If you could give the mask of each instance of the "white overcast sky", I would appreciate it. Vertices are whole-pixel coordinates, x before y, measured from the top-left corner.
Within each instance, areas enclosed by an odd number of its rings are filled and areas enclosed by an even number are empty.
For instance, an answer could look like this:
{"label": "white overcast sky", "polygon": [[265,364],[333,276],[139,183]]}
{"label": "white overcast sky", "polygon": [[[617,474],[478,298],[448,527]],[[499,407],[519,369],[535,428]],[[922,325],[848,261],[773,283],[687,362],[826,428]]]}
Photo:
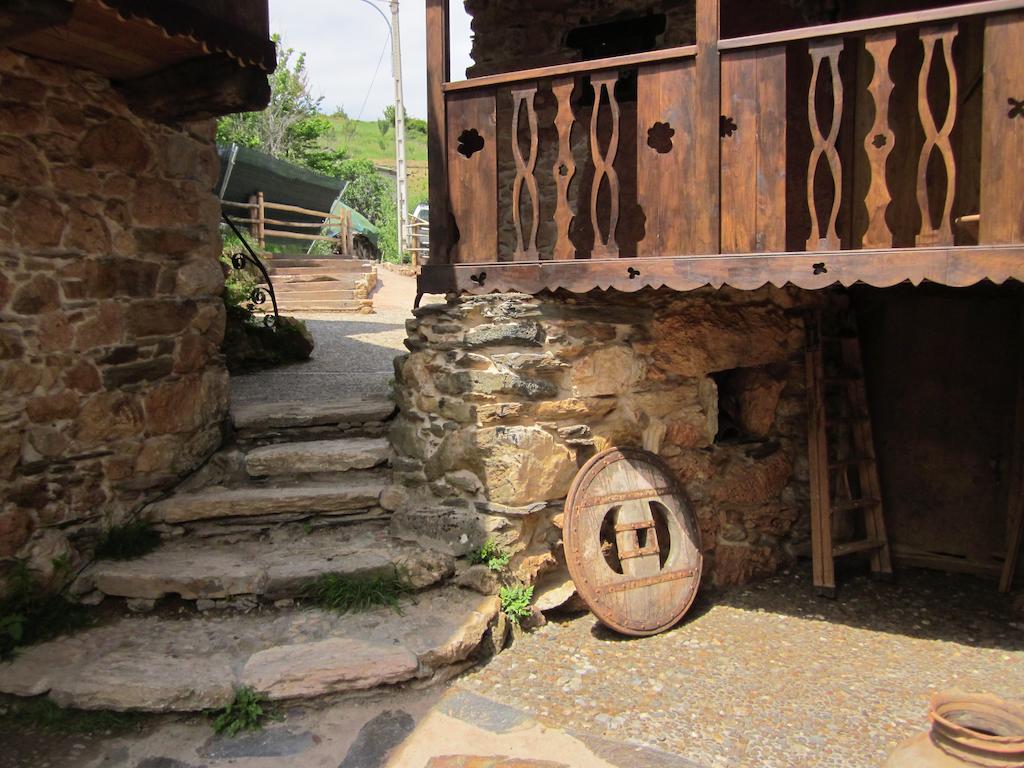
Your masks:
{"label": "white overcast sky", "polygon": [[[339,106],[352,118],[358,117],[365,98],[366,104],[360,119],[375,119],[381,115],[386,105],[393,102],[390,47],[386,50],[375,80],[374,71],[388,40],[388,28],[381,16],[363,0],[270,0],[271,31],[281,34],[287,47],[306,52],[310,83],[315,96],[324,96],[324,108],[329,113]],[[400,28],[406,108],[410,115],[423,118],[426,114],[425,37],[425,0],[400,0]],[[451,55],[453,79],[461,79],[469,62],[470,37],[469,20],[460,0],[451,0]],[[370,0],[390,18],[388,2]]]}

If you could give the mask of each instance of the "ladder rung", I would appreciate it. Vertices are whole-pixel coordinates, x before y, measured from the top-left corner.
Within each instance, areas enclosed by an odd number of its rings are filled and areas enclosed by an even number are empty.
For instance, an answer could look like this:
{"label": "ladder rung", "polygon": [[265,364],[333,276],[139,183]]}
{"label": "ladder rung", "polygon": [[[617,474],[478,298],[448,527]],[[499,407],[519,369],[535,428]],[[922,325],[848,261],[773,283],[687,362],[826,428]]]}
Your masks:
{"label": "ladder rung", "polygon": [[865,510],[877,506],[880,502],[876,499],[868,498],[832,503],[830,506],[832,512],[844,512],[858,510]]}
{"label": "ladder rung", "polygon": [[832,463],[829,463],[829,469],[831,470],[847,468],[871,463],[875,461],[875,457],[865,456],[859,456],[857,457],[853,457]]}
{"label": "ladder rung", "polygon": [[856,553],[880,549],[885,546],[885,542],[872,539],[865,540],[846,542],[834,545],[832,551],[833,557],[838,557]]}

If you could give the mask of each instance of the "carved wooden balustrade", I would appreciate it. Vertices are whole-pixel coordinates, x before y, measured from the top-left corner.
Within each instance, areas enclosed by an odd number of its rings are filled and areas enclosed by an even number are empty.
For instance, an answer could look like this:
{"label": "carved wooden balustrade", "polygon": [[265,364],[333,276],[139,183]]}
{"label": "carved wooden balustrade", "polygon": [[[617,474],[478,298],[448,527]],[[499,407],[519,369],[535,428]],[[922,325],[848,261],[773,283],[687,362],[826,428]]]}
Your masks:
{"label": "carved wooden balustrade", "polygon": [[451,226],[420,283],[427,290],[473,290],[618,287],[722,285],[753,287],[768,281],[814,287],[860,280],[883,286],[909,279],[958,284],[1023,275],[1024,219],[1024,1],[990,1],[734,39],[693,46],[445,84],[447,192]]}

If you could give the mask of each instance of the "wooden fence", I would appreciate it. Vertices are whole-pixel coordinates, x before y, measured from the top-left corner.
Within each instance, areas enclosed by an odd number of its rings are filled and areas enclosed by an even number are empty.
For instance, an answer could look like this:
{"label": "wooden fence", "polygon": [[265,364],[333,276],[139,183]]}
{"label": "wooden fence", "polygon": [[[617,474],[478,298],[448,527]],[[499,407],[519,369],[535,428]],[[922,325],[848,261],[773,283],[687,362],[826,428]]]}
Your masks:
{"label": "wooden fence", "polygon": [[[296,206],[266,201],[261,191],[246,204],[223,200],[222,205],[242,209],[248,212],[248,217],[234,219],[235,223],[248,225],[260,248],[265,250],[267,238],[278,238],[311,242],[330,242],[335,244],[335,250],[343,256],[355,255],[354,236],[350,211],[343,208],[340,214],[307,209]],[[267,211],[280,211],[314,219],[309,221],[268,218]],[[326,227],[337,227],[340,231],[339,237],[329,237],[320,233]]]}

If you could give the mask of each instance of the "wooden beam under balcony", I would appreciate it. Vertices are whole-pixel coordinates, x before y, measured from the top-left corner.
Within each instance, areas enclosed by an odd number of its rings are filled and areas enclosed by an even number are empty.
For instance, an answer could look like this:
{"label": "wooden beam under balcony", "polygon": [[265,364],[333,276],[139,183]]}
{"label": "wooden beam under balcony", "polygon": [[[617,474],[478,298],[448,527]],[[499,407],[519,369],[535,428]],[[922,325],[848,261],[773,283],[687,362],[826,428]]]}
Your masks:
{"label": "wooden beam under balcony", "polygon": [[956,287],[969,286],[986,279],[998,284],[1010,279],[1024,280],[1024,245],[972,246],[771,253],[645,258],[591,259],[424,266],[417,287],[420,293],[460,293],[523,292],[533,294],[546,290],[565,290],[582,294],[596,289],[634,292],[644,288],[667,288],[683,292],[707,286],[752,290],[769,283],[779,287],[788,284],[807,289],[821,289],[837,283],[848,287],[858,282],[877,287],[888,287],[907,281],[916,284],[926,281]]}

